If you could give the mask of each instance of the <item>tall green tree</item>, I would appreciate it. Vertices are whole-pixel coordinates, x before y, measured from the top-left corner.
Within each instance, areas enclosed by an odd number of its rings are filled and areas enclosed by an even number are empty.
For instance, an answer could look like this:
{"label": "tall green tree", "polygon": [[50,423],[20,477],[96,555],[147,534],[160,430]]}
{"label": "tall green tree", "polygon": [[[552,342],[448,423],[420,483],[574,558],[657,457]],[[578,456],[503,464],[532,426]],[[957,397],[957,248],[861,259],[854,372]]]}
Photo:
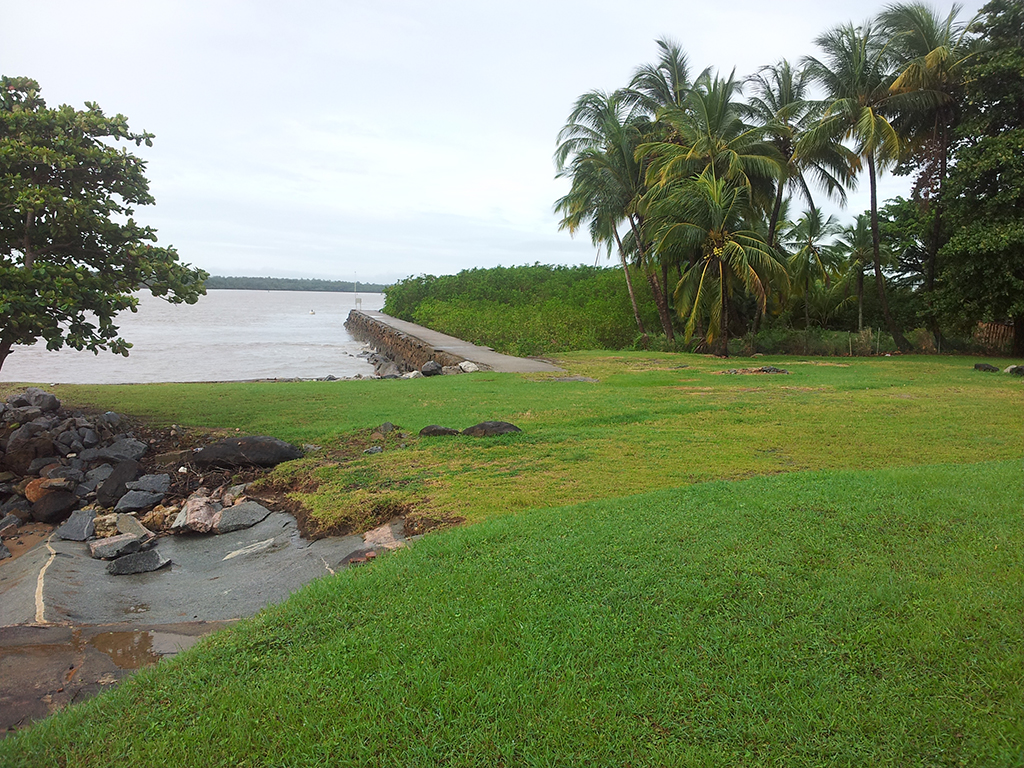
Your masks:
{"label": "tall green tree", "polygon": [[566,229],[573,235],[586,225],[594,245],[603,244],[610,255],[614,246],[619,255],[637,325],[645,347],[648,342],[632,283],[627,257],[627,250],[618,231],[619,225],[635,216],[635,204],[643,191],[641,170],[634,156],[646,118],[637,110],[628,108],[619,95],[593,91],[580,97],[566,127],[560,135],[561,142],[556,157],[560,177],[569,177],[572,181],[570,192],[555,203],[555,210],[562,215],[559,229]]}
{"label": "tall green tree", "polygon": [[810,296],[819,281],[827,287],[831,284],[837,261],[831,245],[831,239],[839,233],[839,225],[834,216],[825,217],[819,209],[812,207],[802,215],[795,224],[786,231],[782,244],[788,252],[787,270],[794,295],[803,299],[806,329],[810,327]]}
{"label": "tall green tree", "polygon": [[762,312],[773,282],[785,282],[785,268],[773,250],[759,233],[742,227],[750,209],[748,186],[718,178],[710,164],[700,175],[675,185],[650,201],[650,220],[655,226],[654,239],[660,248],[677,250],[686,256],[687,265],[674,291],[675,306],[685,325],[687,341],[692,338],[699,327],[705,329],[705,341],[715,354],[727,356],[732,296],[741,289],[754,296]]}
{"label": "tall green tree", "polygon": [[112,147],[109,140],[151,145],[152,134],[131,132],[124,116],[107,117],[96,104],[87,102],[85,111],[66,106],[48,108],[34,79],[2,77],[0,81],[0,367],[16,345],[30,345],[41,339],[51,351],[65,346],[127,355],[131,344],[119,337],[114,318],[123,310],[135,311],[137,299],[130,294],[143,287],[173,303],[194,303],[203,292],[205,272],[180,264],[174,248],[157,247],[155,231],[134,221],[134,206],[153,204],[142,160],[125,150]]}
{"label": "tall green tree", "polygon": [[831,29],[814,40],[824,53],[823,59],[809,57],[804,61],[810,75],[826,92],[826,107],[818,124],[806,133],[798,145],[797,154],[816,152],[822,145],[844,138],[853,142],[854,150],[866,165],[868,171],[873,257],[876,287],[887,327],[900,351],[910,351],[911,346],[896,324],[889,307],[881,263],[878,224],[877,180],[878,173],[899,161],[902,144],[891,119],[890,88],[895,76],[895,60],[887,39],[868,23],[858,27],[848,24]]}
{"label": "tall green tree", "polygon": [[889,88],[897,113],[896,126],[908,145],[909,164],[917,174],[913,194],[929,223],[928,230],[923,233],[922,270],[924,299],[929,309],[927,321],[938,345],[940,333],[932,303],[937,272],[937,254],[943,243],[943,187],[947,177],[952,134],[959,120],[965,93],[967,67],[977,50],[977,39],[968,34],[968,24],[958,20],[962,7],[955,2],[947,16],[941,17],[931,7],[919,2],[905,2],[888,6],[879,16],[880,27],[890,36],[897,61],[898,75]]}
{"label": "tall green tree", "polygon": [[1024,216],[1024,99],[1024,5],[1018,0],[995,0],[984,7],[977,28],[986,46],[967,67],[968,102],[956,134],[955,163],[943,194],[947,204],[946,228],[951,234],[941,253],[943,258],[941,307],[947,317],[966,327],[979,320],[991,321],[1010,320],[1014,326],[1014,356],[1024,356]]}
{"label": "tall green tree", "polygon": [[845,205],[847,188],[856,184],[852,171],[857,160],[841,142],[824,143],[801,155],[795,152],[799,138],[820,118],[820,103],[810,98],[810,79],[805,69],[793,67],[786,59],[764,67],[746,81],[754,90],[747,103],[752,118],[760,125],[785,161],[784,174],[776,186],[776,194],[768,225],[768,242],[775,245],[777,240],[777,226],[786,190],[800,194],[809,206],[814,206],[809,178],[838,201]]}
{"label": "tall green tree", "polygon": [[858,332],[863,331],[864,287],[864,267],[872,263],[873,259],[873,246],[869,214],[862,214],[857,216],[855,222],[842,228],[838,234],[835,243],[836,253],[840,254],[845,263],[845,269],[852,272],[855,277],[855,287],[858,312]]}

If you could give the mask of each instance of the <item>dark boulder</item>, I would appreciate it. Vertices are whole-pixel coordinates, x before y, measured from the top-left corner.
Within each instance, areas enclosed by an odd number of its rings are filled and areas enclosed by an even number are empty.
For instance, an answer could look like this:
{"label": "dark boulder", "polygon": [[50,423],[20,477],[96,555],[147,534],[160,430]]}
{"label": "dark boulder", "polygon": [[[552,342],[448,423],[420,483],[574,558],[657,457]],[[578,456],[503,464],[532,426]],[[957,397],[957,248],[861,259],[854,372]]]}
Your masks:
{"label": "dark boulder", "polygon": [[120,462],[98,487],[97,492],[97,500],[102,506],[107,507],[115,505],[127,492],[126,484],[136,479],[142,468],[136,460],[126,460]]}
{"label": "dark boulder", "polygon": [[429,425],[420,430],[419,435],[427,437],[440,436],[453,436],[461,434],[460,430],[453,428],[436,425]]}
{"label": "dark boulder", "polygon": [[425,363],[421,368],[420,371],[423,375],[428,377],[431,376],[441,375],[443,370],[441,365],[435,361],[431,360]]}
{"label": "dark boulder", "polygon": [[979,371],[986,372],[994,372],[998,373],[999,369],[996,367],[986,363],[978,363],[974,365],[974,369]]}
{"label": "dark boulder", "polygon": [[229,468],[245,466],[272,467],[280,463],[301,458],[303,453],[299,448],[274,437],[266,436],[246,436],[237,438],[229,438],[204,447],[195,452],[192,457],[193,463],[199,468],[212,467]]}
{"label": "dark boulder", "polygon": [[144,455],[147,449],[147,444],[133,438],[124,437],[113,442],[109,445],[86,449],[81,452],[81,458],[86,461],[112,461],[117,462],[129,460],[138,460]]}
{"label": "dark boulder", "polygon": [[26,401],[27,405],[38,408],[43,412],[50,412],[58,410],[60,406],[60,401],[52,394],[36,387],[29,387],[22,397]]}
{"label": "dark boulder", "polygon": [[79,501],[77,494],[67,491],[59,490],[49,492],[33,504],[31,510],[32,518],[38,522],[53,524],[57,523],[65,519]]}
{"label": "dark boulder", "polygon": [[148,509],[160,503],[164,498],[165,494],[161,492],[154,492],[142,490],[129,490],[118,500],[114,508],[115,512],[121,513],[137,511]]}
{"label": "dark boulder", "polygon": [[156,571],[170,564],[171,560],[161,555],[156,548],[144,551],[125,555],[110,562],[107,567],[107,572],[112,575],[126,575]]}
{"label": "dark boulder", "polygon": [[29,468],[37,458],[54,456],[54,447],[52,441],[42,433],[34,437],[9,445],[4,456],[4,466],[19,475],[24,475],[29,472]]}
{"label": "dark boulder", "polygon": [[227,533],[248,528],[261,522],[270,514],[270,510],[253,501],[245,501],[233,506],[222,509],[215,525],[214,532],[220,534]]}
{"label": "dark boulder", "polygon": [[463,430],[462,434],[475,437],[491,436],[521,432],[521,429],[510,423],[501,421],[487,421],[475,425]]}
{"label": "dark boulder", "polygon": [[56,530],[56,536],[61,539],[72,541],[85,541],[93,536],[95,529],[94,521],[95,515],[94,511],[78,509],[74,511],[68,520]]}

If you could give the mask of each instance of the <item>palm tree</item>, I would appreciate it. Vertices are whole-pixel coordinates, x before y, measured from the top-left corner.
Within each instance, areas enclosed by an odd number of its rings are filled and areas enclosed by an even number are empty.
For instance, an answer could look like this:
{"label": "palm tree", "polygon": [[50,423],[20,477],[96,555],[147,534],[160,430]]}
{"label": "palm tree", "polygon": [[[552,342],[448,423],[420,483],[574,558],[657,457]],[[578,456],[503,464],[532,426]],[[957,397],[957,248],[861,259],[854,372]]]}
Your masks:
{"label": "palm tree", "polygon": [[691,86],[689,75],[689,65],[687,55],[679,44],[666,38],[655,41],[662,53],[655,65],[643,65],[636,70],[628,88],[623,90],[623,96],[628,103],[639,106],[653,118],[663,108],[671,106],[681,107]]}
{"label": "palm tree", "polygon": [[744,122],[748,111],[738,98],[742,87],[733,74],[726,78],[721,78],[706,71],[696,80],[681,106],[668,106],[659,111],[658,122],[670,129],[667,139],[643,143],[636,151],[648,162],[647,181],[649,187],[664,187],[696,177],[709,167],[713,168],[716,177],[734,184],[747,187],[751,203],[759,210],[767,211],[774,201],[775,182],[784,174],[785,160],[775,146],[764,140],[762,129]]}
{"label": "palm tree", "polygon": [[895,78],[893,50],[869,24],[858,27],[849,24],[833,28],[814,41],[825,52],[825,61],[810,56],[804,61],[810,77],[820,83],[826,92],[826,105],[820,120],[798,143],[797,155],[814,153],[823,145],[844,138],[854,141],[854,151],[867,164],[869,184],[872,243],[875,279],[883,314],[889,331],[900,351],[910,351],[910,345],[896,325],[889,308],[881,266],[877,208],[877,174],[899,160],[902,145],[899,136],[887,113],[891,106],[889,88]]}
{"label": "palm tree", "polygon": [[593,91],[579,97],[567,124],[559,134],[560,144],[555,156],[559,177],[572,177],[571,191],[556,202],[555,210],[563,214],[559,229],[566,229],[573,235],[586,223],[594,245],[604,244],[610,254],[614,243],[618,250],[635,318],[645,347],[648,339],[638,308],[626,257],[626,250],[617,230],[621,222],[634,216],[635,203],[643,192],[642,173],[634,157],[645,120],[636,110],[627,108],[619,95]]}
{"label": "palm tree", "polygon": [[659,249],[676,250],[684,254],[689,265],[683,272],[674,292],[675,305],[680,317],[685,320],[686,340],[691,340],[700,323],[706,328],[705,340],[716,354],[727,356],[728,331],[731,298],[740,287],[755,297],[763,312],[772,281],[785,281],[785,270],[774,251],[757,232],[740,228],[750,209],[750,187],[716,177],[713,165],[708,165],[700,175],[675,185],[664,194],[650,199],[648,212],[654,229],[654,239]]}
{"label": "palm tree", "polygon": [[[914,194],[932,213],[931,232],[925,236],[924,267],[924,295],[929,307],[935,288],[937,253],[942,244],[942,191],[948,168],[951,132],[957,125],[966,82],[965,68],[977,50],[976,40],[968,36],[969,23],[959,23],[957,19],[962,7],[955,3],[946,18],[939,17],[930,7],[918,2],[889,5],[879,17],[880,26],[892,37],[900,72],[890,87],[894,102],[899,108],[898,128],[918,160],[919,171]],[[928,320],[938,345],[940,332],[933,315]]]}
{"label": "palm tree", "polygon": [[787,269],[792,287],[796,290],[796,294],[804,299],[805,329],[810,328],[810,303],[809,298],[817,282],[821,282],[829,288],[837,261],[831,246],[825,241],[839,233],[838,222],[834,216],[824,217],[819,209],[812,207],[786,232],[783,243],[790,255],[787,261]]}
{"label": "palm tree", "polygon": [[775,64],[762,67],[758,73],[747,78],[747,83],[753,87],[753,94],[748,100],[748,107],[754,120],[762,126],[770,140],[785,160],[785,175],[777,184],[775,200],[768,225],[768,242],[775,246],[777,227],[784,194],[787,189],[801,194],[808,205],[814,207],[808,176],[812,177],[827,193],[844,205],[846,200],[845,188],[856,183],[852,172],[857,160],[842,143],[824,144],[801,156],[796,155],[797,142],[804,132],[814,124],[820,113],[820,103],[809,99],[810,80],[805,69],[795,69],[785,58]]}
{"label": "palm tree", "polygon": [[835,245],[837,252],[844,255],[847,269],[853,271],[856,276],[856,292],[858,308],[858,332],[863,331],[864,268],[864,266],[872,262],[873,252],[870,219],[868,215],[860,214],[853,225],[848,225],[839,232]]}

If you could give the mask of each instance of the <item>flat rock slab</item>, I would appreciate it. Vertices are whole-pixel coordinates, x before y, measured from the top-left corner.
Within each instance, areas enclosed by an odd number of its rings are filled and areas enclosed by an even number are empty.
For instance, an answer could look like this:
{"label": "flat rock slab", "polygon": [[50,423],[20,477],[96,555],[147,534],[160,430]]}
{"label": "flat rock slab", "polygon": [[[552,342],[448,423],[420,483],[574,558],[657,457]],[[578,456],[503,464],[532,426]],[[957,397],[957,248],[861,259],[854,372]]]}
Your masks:
{"label": "flat rock slab", "polygon": [[239,504],[222,509],[214,529],[216,533],[223,534],[249,528],[265,519],[271,511],[254,501],[244,501]]}
{"label": "flat rock slab", "polygon": [[123,533],[119,535],[97,540],[89,543],[90,554],[92,558],[103,559],[112,559],[136,552],[142,548],[144,541],[142,537],[128,533]]}
{"label": "flat rock slab", "polygon": [[95,529],[95,512],[88,510],[76,510],[66,522],[57,529],[55,535],[62,540],[73,541],[85,541],[94,535]]}
{"label": "flat rock slab", "polygon": [[95,461],[99,460],[119,462],[129,460],[138,460],[144,455],[148,447],[145,443],[133,438],[126,438],[115,441],[108,446],[85,449],[79,456],[85,461]]}
{"label": "flat rock slab", "polygon": [[336,572],[347,554],[367,547],[362,536],[330,537],[311,542],[300,537],[294,517],[274,511],[254,527],[218,536],[162,536],[156,549],[173,563],[159,571],[123,578],[107,574],[107,561],[90,558],[85,544],[52,539],[49,546],[57,553],[52,558],[46,546],[38,546],[0,568],[0,625],[36,623],[36,593],[40,571],[46,566],[41,589],[44,621],[82,624],[127,623],[150,625],[198,620],[226,620],[251,616],[270,604],[280,602],[310,580]]}
{"label": "flat rock slab", "polygon": [[522,430],[511,423],[500,421],[487,421],[475,425],[465,429],[462,434],[475,437],[494,436],[504,434],[518,433]]}
{"label": "flat rock slab", "polygon": [[126,488],[130,491],[146,491],[154,493],[166,494],[170,487],[171,482],[171,478],[169,474],[152,474],[145,475],[137,480],[126,483]]}
{"label": "flat rock slab", "polygon": [[107,572],[112,575],[127,575],[153,572],[171,564],[171,560],[163,556],[156,548],[129,554],[111,561],[107,567]]}

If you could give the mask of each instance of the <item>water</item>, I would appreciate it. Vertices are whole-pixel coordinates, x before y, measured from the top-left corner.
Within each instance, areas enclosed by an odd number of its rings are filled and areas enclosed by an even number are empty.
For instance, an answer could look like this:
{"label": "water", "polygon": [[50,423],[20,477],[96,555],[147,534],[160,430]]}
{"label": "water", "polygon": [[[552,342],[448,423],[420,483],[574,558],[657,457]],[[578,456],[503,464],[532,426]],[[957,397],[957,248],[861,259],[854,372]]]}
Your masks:
{"label": "water", "polygon": [[[123,312],[117,319],[120,335],[133,345],[128,359],[111,353],[69,350],[47,351],[44,344],[16,348],[0,368],[0,380],[47,383],[93,383],[100,384],[243,380],[273,378],[319,378],[331,375],[339,378],[373,374],[373,367],[357,354],[366,348],[348,334],[343,324],[356,304],[356,293],[212,290],[195,305],[172,305],[147,293],[138,294],[140,302],[138,313]],[[379,310],[383,305],[383,294],[358,294],[362,309]]]}

